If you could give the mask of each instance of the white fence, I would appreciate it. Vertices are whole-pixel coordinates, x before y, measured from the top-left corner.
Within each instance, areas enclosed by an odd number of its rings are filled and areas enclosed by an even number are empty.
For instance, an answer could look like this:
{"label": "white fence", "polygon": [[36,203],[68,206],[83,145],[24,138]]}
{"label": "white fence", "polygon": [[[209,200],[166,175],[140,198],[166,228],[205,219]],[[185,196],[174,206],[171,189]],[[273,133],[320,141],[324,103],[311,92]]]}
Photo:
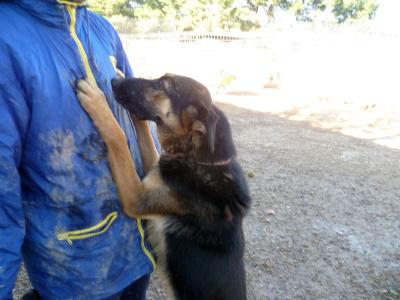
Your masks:
{"label": "white fence", "polygon": [[390,36],[370,32],[351,27],[325,28],[312,28],[298,27],[285,30],[273,29],[261,32],[245,33],[160,33],[121,35],[127,53],[137,76],[156,77],[168,72],[192,76],[205,83],[212,89],[217,89],[230,81],[238,89],[253,91],[263,87],[271,79],[279,81],[279,88],[294,91],[307,97],[311,96],[326,97],[339,97],[345,100],[369,102],[384,101],[400,101],[400,94],[397,81],[400,76],[400,36]]}

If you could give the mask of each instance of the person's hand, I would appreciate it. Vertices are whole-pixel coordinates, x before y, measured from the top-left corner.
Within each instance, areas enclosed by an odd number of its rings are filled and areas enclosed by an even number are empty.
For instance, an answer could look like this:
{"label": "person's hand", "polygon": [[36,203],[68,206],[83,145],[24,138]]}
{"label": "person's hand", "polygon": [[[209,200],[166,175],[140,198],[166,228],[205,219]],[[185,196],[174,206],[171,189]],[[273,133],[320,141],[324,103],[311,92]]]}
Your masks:
{"label": "person's hand", "polygon": [[116,120],[108,104],[105,96],[103,92],[93,83],[89,79],[80,80],[77,84],[77,97],[85,111],[86,111],[92,120],[102,136],[106,143],[110,142],[115,141],[125,140],[125,136],[122,130]]}

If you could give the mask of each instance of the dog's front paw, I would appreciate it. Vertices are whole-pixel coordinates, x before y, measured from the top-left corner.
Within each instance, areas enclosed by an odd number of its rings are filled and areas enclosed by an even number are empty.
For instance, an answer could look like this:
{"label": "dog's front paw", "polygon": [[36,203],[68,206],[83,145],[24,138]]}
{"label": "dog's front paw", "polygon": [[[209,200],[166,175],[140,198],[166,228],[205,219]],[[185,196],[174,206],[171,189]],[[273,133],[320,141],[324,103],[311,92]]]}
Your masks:
{"label": "dog's front paw", "polygon": [[77,97],[81,104],[84,109],[95,122],[100,118],[106,115],[111,113],[105,96],[103,92],[93,83],[89,79],[86,79],[78,81],[77,86]]}
{"label": "dog's front paw", "polygon": [[88,114],[93,121],[106,143],[109,141],[116,140],[116,139],[125,140],[124,134],[122,130],[119,126],[108,104],[105,96],[103,92],[93,83],[87,79],[81,80],[77,83],[77,97],[81,105]]}

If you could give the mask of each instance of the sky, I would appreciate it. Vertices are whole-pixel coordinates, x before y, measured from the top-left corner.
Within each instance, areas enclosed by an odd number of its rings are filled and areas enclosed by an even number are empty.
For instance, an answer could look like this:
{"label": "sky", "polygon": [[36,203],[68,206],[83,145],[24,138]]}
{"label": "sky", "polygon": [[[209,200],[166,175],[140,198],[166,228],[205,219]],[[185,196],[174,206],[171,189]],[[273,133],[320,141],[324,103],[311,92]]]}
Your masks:
{"label": "sky", "polygon": [[372,22],[372,26],[378,30],[393,34],[400,34],[400,0],[379,0],[379,7],[376,14],[375,18]]}

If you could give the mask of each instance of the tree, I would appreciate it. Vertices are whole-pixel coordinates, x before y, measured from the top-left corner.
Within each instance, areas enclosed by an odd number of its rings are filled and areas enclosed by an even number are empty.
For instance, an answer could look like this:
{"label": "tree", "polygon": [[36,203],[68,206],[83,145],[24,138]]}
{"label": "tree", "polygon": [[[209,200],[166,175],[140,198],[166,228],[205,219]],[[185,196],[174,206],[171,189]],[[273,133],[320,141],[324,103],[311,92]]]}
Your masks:
{"label": "tree", "polygon": [[89,0],[90,9],[104,16],[109,17],[116,15],[121,15],[129,17],[134,17],[134,11],[132,6],[131,8],[131,6],[133,2],[132,1],[124,0]]}
{"label": "tree", "polygon": [[347,21],[353,21],[363,19],[370,19],[374,17],[376,12],[378,8],[378,4],[373,0],[334,0],[332,4],[333,8],[332,11],[336,18],[339,23],[343,23]]}
{"label": "tree", "polygon": [[263,14],[273,21],[277,9],[286,10],[292,12],[298,21],[313,21],[315,13],[324,11],[332,13],[338,23],[351,22],[373,18],[378,7],[376,0],[244,0],[240,1],[232,0],[159,0],[89,0],[92,10],[109,17],[117,15],[124,16],[139,21],[147,20],[159,24],[168,24],[168,28],[175,30],[193,30],[200,29],[210,31],[218,29],[228,30],[237,28],[243,30],[248,30],[260,27],[259,16]]}
{"label": "tree", "polygon": [[373,18],[378,7],[377,0],[247,0],[248,5],[252,10],[257,11],[261,8],[265,9],[268,15],[273,18],[276,10],[278,8],[292,11],[296,17],[297,20],[302,21],[313,21],[312,14],[313,12],[324,11],[329,9],[336,19],[338,23],[341,23],[349,21],[351,22],[362,19],[369,19]]}

